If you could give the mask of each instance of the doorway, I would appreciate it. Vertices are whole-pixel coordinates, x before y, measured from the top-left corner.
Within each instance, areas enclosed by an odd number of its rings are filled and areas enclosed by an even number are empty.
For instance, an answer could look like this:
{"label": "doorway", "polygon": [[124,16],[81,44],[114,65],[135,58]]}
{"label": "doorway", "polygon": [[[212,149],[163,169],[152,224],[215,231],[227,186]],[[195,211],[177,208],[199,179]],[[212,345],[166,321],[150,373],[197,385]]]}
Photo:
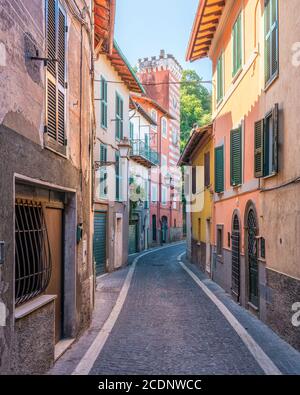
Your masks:
{"label": "doorway", "polygon": [[115,268],[119,268],[122,266],[123,250],[123,237],[122,239],[123,231],[122,232],[123,224],[123,218],[122,214],[118,214],[116,215],[115,228]]}
{"label": "doorway", "polygon": [[168,224],[168,219],[165,215],[164,217],[163,215],[161,224],[162,226],[162,243],[167,243]]}
{"label": "doorway", "polygon": [[206,222],[206,269],[207,273],[211,274],[211,223],[210,219],[207,219]]}
{"label": "doorway", "polygon": [[157,222],[156,215],[153,215],[152,218],[152,239],[153,241],[157,241]]}

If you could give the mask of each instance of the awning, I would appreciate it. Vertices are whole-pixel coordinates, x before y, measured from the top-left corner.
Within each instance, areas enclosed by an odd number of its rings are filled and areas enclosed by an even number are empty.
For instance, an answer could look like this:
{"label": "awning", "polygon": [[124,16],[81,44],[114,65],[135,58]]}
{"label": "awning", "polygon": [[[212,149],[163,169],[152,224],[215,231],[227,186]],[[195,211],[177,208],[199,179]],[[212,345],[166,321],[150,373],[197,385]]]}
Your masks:
{"label": "awning", "polygon": [[194,23],[191,35],[186,57],[187,61],[194,61],[203,57],[207,57],[216,30],[223,12],[225,6],[226,0],[200,0],[196,17]]}
{"label": "awning", "polygon": [[136,102],[141,103],[139,104],[149,105],[156,109],[157,110],[162,113],[168,118],[174,120],[175,118],[164,108],[156,101],[149,96],[145,95],[140,96],[136,95],[132,95],[132,99]]}
{"label": "awning", "polygon": [[103,52],[111,54],[113,49],[114,28],[115,18],[115,0],[95,0],[94,5],[94,11],[95,33],[95,48],[100,47]]}

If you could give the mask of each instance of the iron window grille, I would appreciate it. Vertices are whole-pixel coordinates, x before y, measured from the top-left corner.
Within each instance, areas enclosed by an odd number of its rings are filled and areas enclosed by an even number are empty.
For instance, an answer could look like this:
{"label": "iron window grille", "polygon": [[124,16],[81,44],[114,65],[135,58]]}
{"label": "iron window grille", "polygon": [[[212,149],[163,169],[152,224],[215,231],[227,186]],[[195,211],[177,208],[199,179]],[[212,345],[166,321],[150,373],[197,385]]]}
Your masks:
{"label": "iron window grille", "polygon": [[43,211],[42,204],[40,203],[22,199],[17,199],[15,206],[15,260],[16,264],[15,273],[15,300],[16,306],[20,305],[30,300],[43,293],[47,288],[50,282],[52,266],[49,240]]}

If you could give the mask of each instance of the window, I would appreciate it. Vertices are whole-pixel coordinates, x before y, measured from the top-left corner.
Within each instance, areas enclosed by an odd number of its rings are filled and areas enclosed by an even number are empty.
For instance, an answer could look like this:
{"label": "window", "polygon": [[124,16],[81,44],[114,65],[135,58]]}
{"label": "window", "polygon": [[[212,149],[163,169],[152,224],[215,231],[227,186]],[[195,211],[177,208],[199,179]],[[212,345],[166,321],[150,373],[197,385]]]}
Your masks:
{"label": "window", "polygon": [[173,130],[172,133],[172,142],[174,146],[175,144],[175,147],[178,143],[178,134],[176,130]]}
{"label": "window", "polygon": [[202,219],[198,218],[198,240],[200,243],[201,239],[201,220]]}
{"label": "window", "polygon": [[223,98],[224,92],[223,69],[223,53],[219,58],[218,62],[217,63],[217,103],[219,103]]}
{"label": "window", "polygon": [[108,98],[108,85],[106,80],[102,77],[101,78],[101,127],[106,129],[108,126],[108,110],[107,106]]}
{"label": "window", "polygon": [[278,104],[276,104],[271,112],[264,119],[259,121],[255,123],[254,160],[254,167],[255,177],[258,178],[274,175],[278,172],[278,127],[279,113]]}
{"label": "window", "polygon": [[151,201],[154,203],[158,202],[158,195],[157,197],[158,193],[157,195],[158,190],[157,188],[157,184],[152,184],[151,187]]}
{"label": "window", "polygon": [[205,183],[205,187],[209,187],[210,185],[210,152],[206,152],[204,156],[204,163]]}
{"label": "window", "polygon": [[132,122],[130,122],[130,140],[133,141],[134,139],[134,123]]}
{"label": "window", "polygon": [[215,148],[215,192],[218,193],[224,192],[224,146],[220,146],[220,147]]}
{"label": "window", "polygon": [[197,191],[197,167],[193,166],[195,167],[192,167],[192,194],[195,195]]}
{"label": "window", "polygon": [[163,186],[162,187],[162,198],[161,202],[164,206],[165,205],[167,204],[167,187]]}
{"label": "window", "polygon": [[[157,124],[157,111],[153,109],[151,111],[151,117]],[[157,126],[156,125],[152,125],[152,129],[156,131],[157,130]]]}
{"label": "window", "polygon": [[242,182],[242,128],[240,127],[231,131],[230,152],[231,157],[230,160],[231,185],[234,186],[240,185]]}
{"label": "window", "polygon": [[45,141],[46,145],[63,154],[66,154],[66,130],[65,119],[66,97],[66,88],[67,84],[66,77],[66,49],[67,19],[64,11],[57,0],[47,0],[47,28],[46,33],[47,57],[51,59],[59,59],[59,61],[49,61],[47,64],[47,74],[46,114]]}
{"label": "window", "polygon": [[264,13],[265,23],[265,81],[266,85],[269,83],[277,76],[279,67],[279,62],[278,39],[278,0],[265,0],[265,9]]}
{"label": "window", "polygon": [[163,117],[161,120],[161,122],[162,136],[165,138],[167,138],[167,122],[166,118]]}
{"label": "window", "polygon": [[218,257],[222,257],[223,255],[223,225],[217,225],[217,253]]}
{"label": "window", "polygon": [[147,209],[149,208],[149,182],[148,180],[144,180],[144,189],[145,193],[144,204],[144,208]]}
{"label": "window", "polygon": [[120,153],[118,152],[116,152],[116,163],[115,167],[116,177],[116,201],[121,201],[122,199],[122,173],[121,162]]}
{"label": "window", "polygon": [[17,199],[15,206],[15,257],[16,261],[15,276],[15,302],[17,306],[28,301],[41,294],[45,291],[49,284],[51,273],[51,261],[50,248],[45,220],[43,214],[43,209],[41,203],[25,200]]}
{"label": "window", "polygon": [[[108,190],[107,181],[107,175],[108,177],[107,168],[102,166],[101,165],[100,172],[100,198],[106,199],[107,197],[107,188]],[[100,162],[107,162],[107,146],[103,144],[101,144],[100,147]]]}
{"label": "window", "polygon": [[124,107],[123,101],[122,99],[118,93],[116,93],[116,121],[115,119],[116,125],[116,138],[119,140],[123,139],[123,131],[124,113],[123,115]]}
{"label": "window", "polygon": [[162,175],[166,176],[168,171],[168,161],[167,156],[162,154],[161,159],[161,169]]}
{"label": "window", "polygon": [[233,41],[233,78],[241,68],[242,66],[242,14],[240,13],[233,27],[232,39]]}

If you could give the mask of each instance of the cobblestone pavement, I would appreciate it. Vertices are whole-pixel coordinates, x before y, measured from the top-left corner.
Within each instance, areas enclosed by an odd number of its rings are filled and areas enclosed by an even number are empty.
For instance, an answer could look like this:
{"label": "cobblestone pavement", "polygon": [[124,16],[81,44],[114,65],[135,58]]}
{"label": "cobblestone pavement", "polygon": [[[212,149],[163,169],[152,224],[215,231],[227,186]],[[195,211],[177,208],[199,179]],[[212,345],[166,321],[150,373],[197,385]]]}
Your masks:
{"label": "cobblestone pavement", "polygon": [[250,353],[240,338],[214,304],[181,267],[177,260],[177,256],[184,251],[185,245],[178,245],[165,249],[156,251],[141,258],[138,262],[126,300],[116,323],[102,351],[95,362],[90,374],[263,374],[262,370]]}

